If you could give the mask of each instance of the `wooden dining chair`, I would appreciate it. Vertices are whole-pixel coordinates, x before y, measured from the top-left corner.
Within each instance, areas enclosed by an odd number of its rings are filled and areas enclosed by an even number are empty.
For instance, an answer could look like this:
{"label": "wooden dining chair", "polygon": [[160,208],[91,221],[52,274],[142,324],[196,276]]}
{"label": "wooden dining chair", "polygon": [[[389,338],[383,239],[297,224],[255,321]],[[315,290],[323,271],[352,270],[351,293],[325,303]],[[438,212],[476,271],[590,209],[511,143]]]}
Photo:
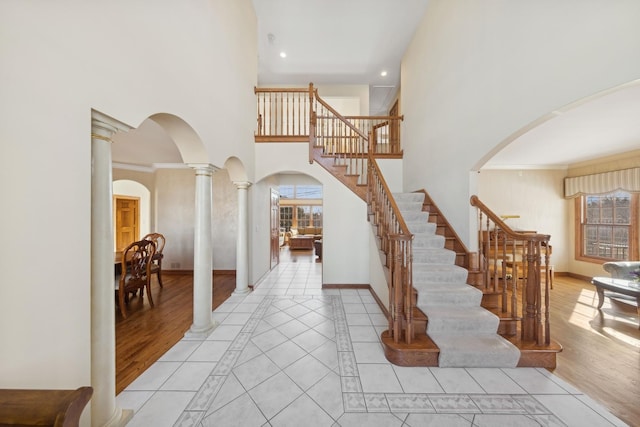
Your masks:
{"label": "wooden dining chair", "polygon": [[145,287],[147,291],[147,297],[151,306],[154,307],[150,286],[152,258],[156,251],[154,241],[144,239],[132,243],[125,248],[122,255],[122,271],[119,277],[116,278],[115,288],[117,293],[118,304],[123,318],[127,318],[126,311],[126,304],[128,304],[130,294],[134,294],[140,289],[140,299],[143,300]]}
{"label": "wooden dining chair", "polygon": [[144,240],[149,240],[153,241],[156,247],[156,251],[153,256],[152,261],[151,270],[151,274],[156,274],[160,287],[163,287],[161,272],[162,270],[163,250],[165,245],[166,240],[164,235],[160,233],[150,233],[143,237]]}

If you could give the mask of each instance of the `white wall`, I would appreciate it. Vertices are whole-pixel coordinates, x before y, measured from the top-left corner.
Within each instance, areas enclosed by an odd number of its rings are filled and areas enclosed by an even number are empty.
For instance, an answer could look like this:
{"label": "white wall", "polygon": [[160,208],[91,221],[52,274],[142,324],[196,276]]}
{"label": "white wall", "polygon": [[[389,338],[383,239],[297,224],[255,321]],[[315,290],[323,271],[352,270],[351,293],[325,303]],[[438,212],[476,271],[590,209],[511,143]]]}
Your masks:
{"label": "white wall", "polygon": [[214,173],[213,178],[213,205],[212,209],[213,223],[212,227],[213,241],[213,266],[214,270],[236,270],[236,254],[238,223],[238,191],[236,186],[231,182],[227,170],[222,169]]}
{"label": "white wall", "polygon": [[369,270],[370,278],[370,286],[379,299],[383,306],[389,309],[389,288],[386,271],[384,265],[384,252],[380,251],[377,242],[377,237],[374,232],[374,228],[370,226],[369,233],[369,237],[370,241],[369,248],[370,266]]}
{"label": "white wall", "polygon": [[[39,1],[8,0],[0,2],[0,40],[0,55],[3,65],[0,69],[0,114],[3,118],[0,128],[0,197],[12,203],[4,209],[0,229],[3,245],[0,267],[4,275],[0,291],[0,388],[73,388],[90,383],[91,158],[91,108],[98,110],[135,127],[153,113],[172,113],[190,124],[204,143],[209,162],[221,166],[231,153],[254,171],[253,130],[255,126],[255,100],[253,92],[257,73],[256,19],[250,0],[191,2],[157,2],[153,4],[115,0],[106,4],[79,0]],[[33,241],[40,248],[48,248],[46,257],[38,257],[38,268],[33,268]],[[72,275],[69,269],[70,258],[75,263]],[[157,227],[171,226],[160,220]],[[183,219],[192,224],[193,215]]]}
{"label": "white wall", "polygon": [[375,159],[378,165],[387,185],[392,193],[403,192],[403,170],[402,168],[403,164],[402,159]]}
{"label": "white wall", "polygon": [[267,177],[273,181],[269,184],[258,181],[253,193],[254,199],[253,217],[255,226],[252,232],[252,280],[253,284],[269,270],[269,219],[268,186],[277,187],[278,183],[274,175],[282,171],[293,171],[313,177],[323,185],[323,284],[369,284],[369,224],[366,219],[366,203],[316,163],[310,165],[308,161],[308,143],[261,143],[256,145],[256,158],[260,159],[256,166],[255,176],[258,180]]}
{"label": "white wall", "polygon": [[478,2],[463,0],[431,0],[424,18],[403,58],[401,69],[402,92],[400,109],[405,116],[401,131],[404,151],[404,185],[406,192],[425,188],[467,245],[477,237],[470,227],[471,210],[468,202],[474,183],[468,174],[481,166],[480,161],[505,139],[524,126],[551,111],[600,91],[637,79],[640,74],[640,28],[637,23],[640,12],[640,2],[629,0],[612,2],[608,0],[515,2],[507,0],[493,0]]}
{"label": "white wall", "polygon": [[568,215],[567,204],[563,196],[563,179],[566,174],[565,170],[483,170],[478,173],[478,198],[497,215],[519,215],[521,218],[510,218],[505,221],[508,226],[515,230],[534,230],[542,234],[548,234],[552,237],[550,241],[553,248],[552,261],[556,272],[568,272],[569,257],[572,252],[572,243],[569,239],[569,230],[567,226]]}

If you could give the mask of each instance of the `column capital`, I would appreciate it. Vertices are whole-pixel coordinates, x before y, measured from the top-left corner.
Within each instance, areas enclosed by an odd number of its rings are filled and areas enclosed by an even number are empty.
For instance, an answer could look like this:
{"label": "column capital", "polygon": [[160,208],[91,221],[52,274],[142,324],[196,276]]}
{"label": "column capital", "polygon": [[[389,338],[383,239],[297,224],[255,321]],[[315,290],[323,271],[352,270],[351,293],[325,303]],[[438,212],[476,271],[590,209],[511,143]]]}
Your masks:
{"label": "column capital", "polygon": [[96,110],[91,110],[91,132],[92,138],[112,142],[112,137],[116,132],[121,131],[127,132],[133,128]]}
{"label": "column capital", "polygon": [[233,183],[237,188],[238,189],[248,189],[252,184],[251,182],[245,181],[233,181]]}
{"label": "column capital", "polygon": [[220,169],[211,164],[205,163],[190,163],[186,165],[188,166],[196,171],[196,175],[206,175],[211,176]]}

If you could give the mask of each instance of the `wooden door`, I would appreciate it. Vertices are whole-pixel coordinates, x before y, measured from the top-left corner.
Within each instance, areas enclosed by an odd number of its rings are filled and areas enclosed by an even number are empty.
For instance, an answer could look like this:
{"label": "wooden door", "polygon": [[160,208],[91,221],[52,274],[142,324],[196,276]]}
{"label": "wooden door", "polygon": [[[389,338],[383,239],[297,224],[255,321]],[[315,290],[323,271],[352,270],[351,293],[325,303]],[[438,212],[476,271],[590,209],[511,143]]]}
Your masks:
{"label": "wooden door", "polygon": [[116,252],[120,252],[128,245],[132,242],[139,240],[139,198],[128,197],[124,196],[114,196],[115,240]]}
{"label": "wooden door", "polygon": [[279,255],[280,251],[279,236],[280,221],[279,216],[280,209],[279,202],[279,194],[277,190],[271,188],[270,213],[270,268],[275,267],[279,262]]}

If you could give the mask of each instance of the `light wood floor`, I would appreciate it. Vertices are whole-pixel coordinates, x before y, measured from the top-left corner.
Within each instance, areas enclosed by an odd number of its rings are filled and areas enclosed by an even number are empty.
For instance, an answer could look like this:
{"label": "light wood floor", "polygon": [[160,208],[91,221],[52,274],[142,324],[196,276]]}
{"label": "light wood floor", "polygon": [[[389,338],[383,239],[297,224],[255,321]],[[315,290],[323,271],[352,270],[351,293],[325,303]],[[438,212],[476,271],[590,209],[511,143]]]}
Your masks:
{"label": "light wood floor", "polygon": [[596,308],[599,301],[594,286],[588,282],[568,277],[556,276],[551,294],[551,319],[552,337],[563,345],[563,351],[558,355],[557,366],[554,373],[597,401],[622,420],[632,426],[640,426],[640,339],[639,320],[635,306],[606,299],[600,313]]}
{"label": "light wood floor", "polygon": [[[565,348],[558,356],[557,368],[553,372],[591,397],[629,425],[640,425],[640,331],[635,307],[607,300],[600,313],[597,309],[597,296],[591,283],[568,277],[556,275],[551,296],[551,317],[552,337]],[[166,275],[165,286],[161,290],[154,280],[153,295],[156,307],[151,310],[146,302],[140,306],[134,298],[131,304],[130,314],[124,321],[118,313],[116,319],[116,388],[118,394],[180,339],[192,324],[192,285],[193,279],[191,275]],[[217,307],[230,295],[235,286],[235,276],[214,275],[213,308]],[[313,256],[309,250],[305,253],[299,256]]]}

